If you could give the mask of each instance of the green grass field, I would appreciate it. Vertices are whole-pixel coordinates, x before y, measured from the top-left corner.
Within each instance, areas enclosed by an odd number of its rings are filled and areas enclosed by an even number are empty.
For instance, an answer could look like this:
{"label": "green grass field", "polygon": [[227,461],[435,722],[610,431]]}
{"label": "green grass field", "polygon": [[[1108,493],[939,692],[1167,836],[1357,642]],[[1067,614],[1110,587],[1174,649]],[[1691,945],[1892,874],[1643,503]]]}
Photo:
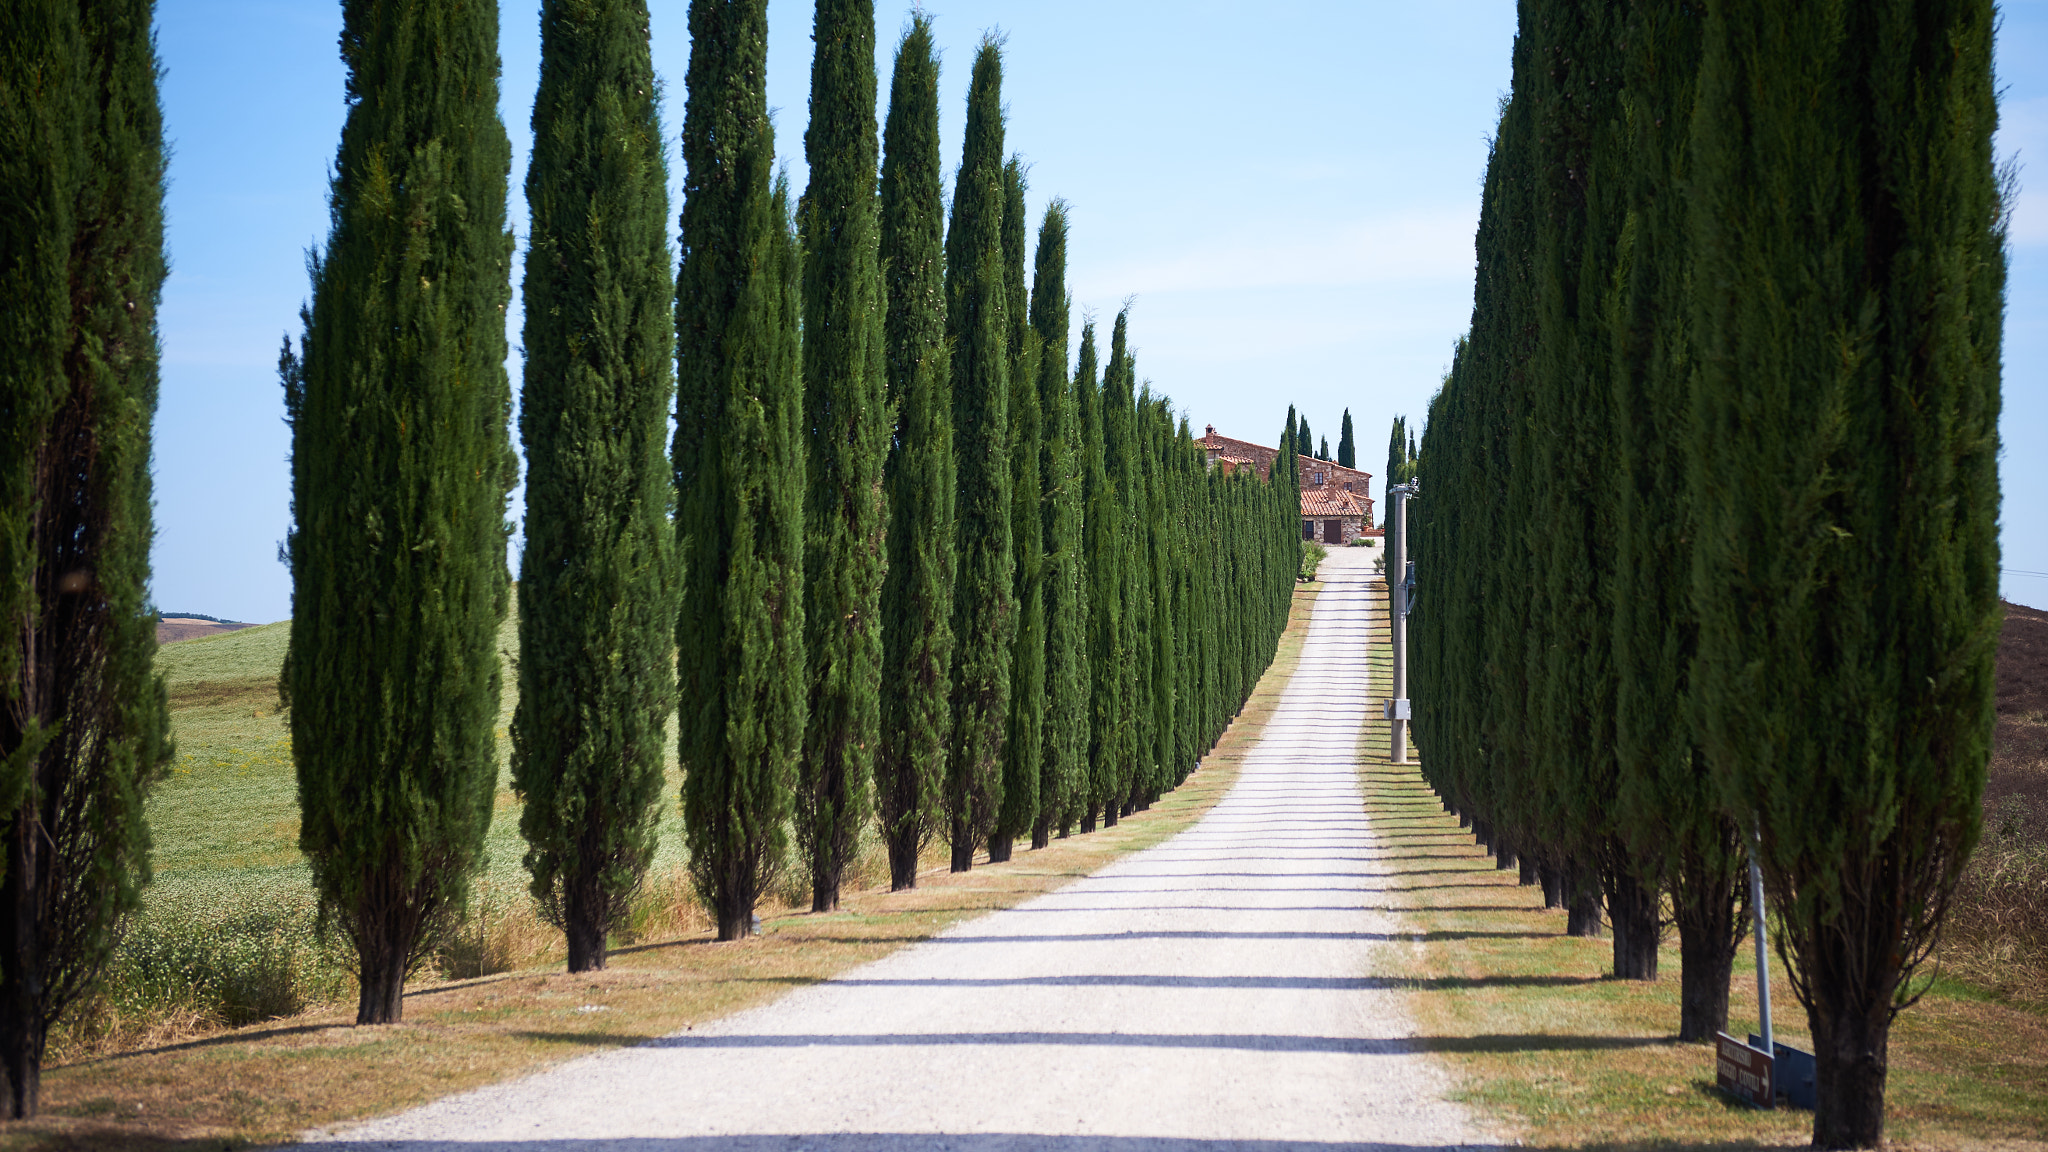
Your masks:
{"label": "green grass field", "polygon": [[[150,799],[157,879],[152,904],[174,899],[181,888],[196,884],[211,890],[224,883],[248,892],[266,891],[287,899],[309,891],[305,864],[297,846],[298,812],[288,728],[279,707],[277,685],[290,625],[282,622],[163,646],[156,661],[169,683],[177,757],[172,776]],[[506,665],[505,688],[497,727],[500,774],[485,879],[494,886],[523,887],[518,803],[509,783],[509,724],[518,698],[512,660],[516,653],[516,620],[509,617],[498,635]],[[680,862],[680,816],[672,803],[664,807],[663,850],[656,869]],[[681,787],[672,745],[668,753],[671,784]]]}

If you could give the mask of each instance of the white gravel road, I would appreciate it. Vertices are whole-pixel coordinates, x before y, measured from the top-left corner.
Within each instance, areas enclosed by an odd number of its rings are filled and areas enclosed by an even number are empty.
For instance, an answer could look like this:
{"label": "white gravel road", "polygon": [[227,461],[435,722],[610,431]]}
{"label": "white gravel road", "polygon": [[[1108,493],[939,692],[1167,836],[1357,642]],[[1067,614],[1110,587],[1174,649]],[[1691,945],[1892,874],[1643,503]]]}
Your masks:
{"label": "white gravel road", "polygon": [[1463,1108],[1445,1101],[1449,1078],[1408,1040],[1414,1031],[1375,956],[1407,941],[1380,905],[1381,870],[1367,837],[1352,757],[1369,698],[1364,642],[1368,613],[1385,610],[1368,592],[1370,550],[1332,549],[1298,669],[1234,789],[1203,821],[1177,837],[1015,909],[994,913],[778,1002],[631,1049],[595,1054],[522,1079],[310,1139],[385,1150],[518,1150],[918,1152],[1053,1149],[1059,1152],[1194,1152],[1199,1149],[1449,1148],[1477,1146],[1487,1137]]}

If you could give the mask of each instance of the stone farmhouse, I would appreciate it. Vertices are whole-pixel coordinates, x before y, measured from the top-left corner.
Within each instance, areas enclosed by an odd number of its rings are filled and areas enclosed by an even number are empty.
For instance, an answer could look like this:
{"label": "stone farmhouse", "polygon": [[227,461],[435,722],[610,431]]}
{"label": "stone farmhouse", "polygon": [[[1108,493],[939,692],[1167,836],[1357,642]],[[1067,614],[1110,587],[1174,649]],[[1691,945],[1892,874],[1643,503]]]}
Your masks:
{"label": "stone farmhouse", "polygon": [[[1315,540],[1330,545],[1348,545],[1363,536],[1381,535],[1374,527],[1369,473],[1341,466],[1334,462],[1304,457],[1299,460],[1302,487],[1300,508],[1303,540]],[[1221,468],[1228,474],[1240,468],[1253,468],[1261,475],[1269,475],[1279,450],[1219,435],[1210,424],[1198,442],[1204,450],[1208,468]]]}

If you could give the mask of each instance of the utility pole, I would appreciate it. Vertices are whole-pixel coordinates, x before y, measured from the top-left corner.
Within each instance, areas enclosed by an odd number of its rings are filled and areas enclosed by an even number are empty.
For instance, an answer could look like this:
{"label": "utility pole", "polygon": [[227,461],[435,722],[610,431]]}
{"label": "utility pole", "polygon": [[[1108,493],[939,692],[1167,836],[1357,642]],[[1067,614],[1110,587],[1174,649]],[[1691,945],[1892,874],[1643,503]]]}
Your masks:
{"label": "utility pole", "polygon": [[1407,725],[1410,715],[1410,704],[1407,698],[1407,675],[1406,646],[1411,570],[1406,541],[1407,500],[1419,493],[1419,479],[1389,488],[1388,495],[1392,502],[1389,537],[1390,544],[1386,575],[1388,587],[1392,649],[1392,697],[1385,703],[1390,729],[1390,758],[1394,764],[1408,764]]}

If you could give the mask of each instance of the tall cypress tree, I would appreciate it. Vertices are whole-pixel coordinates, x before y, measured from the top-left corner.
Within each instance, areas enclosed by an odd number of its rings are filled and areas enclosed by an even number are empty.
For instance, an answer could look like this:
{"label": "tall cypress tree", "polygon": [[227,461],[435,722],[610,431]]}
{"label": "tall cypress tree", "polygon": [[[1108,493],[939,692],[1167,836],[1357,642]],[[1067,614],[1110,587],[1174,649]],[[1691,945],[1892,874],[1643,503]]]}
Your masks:
{"label": "tall cypress tree", "polygon": [[1128,307],[1120,311],[1113,325],[1101,403],[1104,433],[1104,471],[1111,500],[1104,518],[1113,560],[1111,594],[1119,600],[1113,662],[1107,668],[1119,702],[1107,763],[1110,788],[1104,811],[1105,827],[1129,812],[1141,756],[1150,754],[1149,656],[1143,595],[1147,574],[1141,547],[1145,496],[1133,380],[1135,363],[1128,349]]}
{"label": "tall cypress tree", "polygon": [[1038,395],[1041,422],[1041,505],[1043,539],[1042,584],[1046,638],[1044,730],[1038,808],[1032,827],[1033,848],[1048,846],[1053,828],[1065,835],[1075,820],[1076,799],[1085,780],[1088,730],[1087,591],[1084,559],[1082,445],[1077,398],[1068,378],[1069,301],[1066,288],[1067,208],[1057,198],[1046,207],[1038,235],[1029,316],[1039,342]]}
{"label": "tall cypress tree", "polygon": [[1688,476],[1699,527],[1692,571],[1701,627],[1695,681],[1709,762],[1740,828],[1761,832],[1760,858],[1796,993],[1808,1011],[1817,1062],[1816,1148],[1876,1147],[1882,1141],[1890,1023],[1911,1000],[1905,983],[1933,946],[1954,885],[1977,838],[1992,722],[1992,662],[1998,627],[1997,463],[2005,218],[1994,162],[1993,6],[1987,1],[1796,7],[1746,0],[1709,9],[1694,120],[1692,207],[1699,368]]}
{"label": "tall cypress tree", "polygon": [[0,202],[0,309],[8,318],[0,327],[0,601],[10,633],[0,645],[0,832],[5,872],[0,891],[0,1063],[12,1118],[36,1115],[47,1029],[88,991],[111,951],[119,917],[136,909],[150,872],[143,802],[171,759],[164,686],[152,669],[156,629],[145,597],[151,536],[150,427],[158,396],[156,310],[165,273],[161,213],[164,161],[149,2],[140,0],[84,5],[74,0],[24,0],[0,18]]}
{"label": "tall cypress tree", "polygon": [[673,341],[666,171],[644,0],[546,0],[541,13],[542,55],[527,192],[532,221],[524,285],[524,374],[519,420],[528,469],[519,602],[519,700],[512,726],[512,781],[524,802],[520,823],[533,895],[546,917],[565,931],[571,972],[605,967],[607,938],[651,863],[663,776],[663,727],[676,702],[670,670],[677,576],[669,516],[674,496],[664,443],[673,387]]}
{"label": "tall cypress tree", "polygon": [[1337,463],[1346,468],[1353,469],[1357,467],[1355,439],[1351,415],[1347,407],[1343,413],[1340,432],[1340,439],[1337,455]]}
{"label": "tall cypress tree", "polygon": [[895,53],[881,182],[881,265],[886,297],[885,342],[887,392],[898,419],[884,473],[888,513],[888,565],[882,593],[883,679],[880,738],[875,764],[878,818],[890,858],[892,890],[915,887],[919,855],[935,823],[949,734],[954,560],[954,469],[941,236],[943,204],[938,133],[937,65],[929,17],[916,13]]}
{"label": "tall cypress tree", "polygon": [[1098,381],[1098,357],[1093,320],[1084,322],[1074,383],[1082,433],[1082,468],[1084,503],[1085,575],[1087,582],[1089,692],[1088,769],[1080,830],[1092,833],[1099,817],[1111,825],[1115,822],[1115,775],[1126,694],[1121,678],[1121,556],[1119,526],[1124,523],[1107,470],[1104,400]]}
{"label": "tall cypress tree", "polygon": [[1169,468],[1170,442],[1173,430],[1170,405],[1164,397],[1152,397],[1149,383],[1141,394],[1142,451],[1147,474],[1147,503],[1144,523],[1149,579],[1140,589],[1150,623],[1147,667],[1151,723],[1148,773],[1133,798],[1140,811],[1173,787],[1177,738],[1175,666],[1177,647],[1174,607],[1176,594],[1171,532],[1173,498]]}
{"label": "tall cypress tree", "polygon": [[1619,978],[1656,978],[1659,893],[1617,830],[1613,639],[1615,507],[1611,313],[1610,295],[1624,214],[1620,43],[1626,11],[1616,0],[1556,0],[1536,25],[1539,56],[1553,62],[1535,75],[1536,126],[1542,150],[1535,183],[1540,211],[1533,245],[1538,307],[1531,412],[1542,497],[1532,527],[1542,541],[1533,574],[1546,638],[1531,679],[1532,769],[1537,795],[1549,800],[1549,840],[1569,861],[1572,879],[1569,927],[1589,936],[1598,933],[1598,898],[1604,894],[1613,932],[1614,973]]}
{"label": "tall cypress tree", "polygon": [[1296,436],[1294,446],[1297,457],[1302,458],[1315,458],[1315,441],[1305,414],[1298,419]]}
{"label": "tall cypress tree", "polygon": [[1013,156],[1005,166],[1001,238],[1009,341],[1010,429],[1009,447],[1012,472],[1012,534],[1016,623],[1011,657],[1009,712],[1002,764],[1002,800],[988,841],[991,862],[1009,860],[1014,839],[1031,831],[1038,814],[1046,705],[1044,608],[1042,587],[1043,503],[1041,416],[1037,375],[1041,349],[1037,332],[1029,325],[1025,265],[1029,232],[1025,214],[1025,182],[1020,158]]}
{"label": "tall cypress tree", "polygon": [[1682,953],[1680,1039],[1702,1041],[1727,1028],[1728,981],[1746,925],[1744,857],[1735,826],[1721,810],[1690,716],[1690,672],[1698,638],[1690,593],[1692,511],[1685,488],[1693,370],[1689,295],[1691,284],[1684,187],[1703,12],[1681,2],[1637,5],[1630,14],[1622,77],[1638,114],[1628,117],[1625,241],[1618,256],[1613,330],[1617,495],[1617,583],[1613,606],[1616,694],[1617,829],[1646,871],[1669,892]]}
{"label": "tall cypress tree", "polygon": [[957,176],[946,243],[947,330],[952,346],[953,421],[958,483],[952,722],[946,795],[954,872],[970,869],[975,849],[994,828],[1002,803],[1002,750],[1008,722],[1011,648],[1017,625],[1013,583],[1012,494],[1008,416],[1010,340],[1002,240],[1004,193],[1000,45],[994,38],[983,39],[971,75],[963,157]]}
{"label": "tall cypress tree", "polygon": [[1383,483],[1386,490],[1405,483],[1414,478],[1409,470],[1412,459],[1409,435],[1405,415],[1396,415],[1391,426],[1386,474]]}
{"label": "tall cypress tree", "polygon": [[748,937],[759,892],[780,862],[805,720],[802,584],[803,403],[798,342],[799,272],[784,179],[771,184],[772,132],[765,101],[766,0],[692,0],[683,149],[686,168],[677,295],[678,375],[674,462],[678,495],[677,530],[686,571],[677,634],[684,823],[693,878],[725,941]]}
{"label": "tall cypress tree", "polygon": [[494,733],[501,689],[497,633],[508,606],[504,514],[517,463],[509,447],[505,323],[512,241],[504,216],[511,149],[498,114],[497,7],[443,0],[345,4],[341,42],[350,101],[330,189],[331,228],[325,252],[311,260],[312,302],[303,312],[302,360],[283,363],[292,448],[294,527],[287,544],[294,588],[289,649],[279,687],[289,709],[301,813],[300,840],[324,909],[354,943],[359,962],[359,1024],[398,1022],[404,981],[441,918],[459,910],[482,853],[497,776]]}
{"label": "tall cypress tree", "polygon": [[809,664],[808,715],[797,793],[797,838],[810,867],[814,912],[837,909],[841,880],[868,816],[874,751],[879,728],[880,594],[884,571],[884,515],[880,487],[889,434],[883,363],[883,308],[878,257],[873,1],[819,0],[815,14],[810,124],[804,137],[811,181],[803,201],[805,338],[803,344],[808,491],[805,572],[806,656]]}

